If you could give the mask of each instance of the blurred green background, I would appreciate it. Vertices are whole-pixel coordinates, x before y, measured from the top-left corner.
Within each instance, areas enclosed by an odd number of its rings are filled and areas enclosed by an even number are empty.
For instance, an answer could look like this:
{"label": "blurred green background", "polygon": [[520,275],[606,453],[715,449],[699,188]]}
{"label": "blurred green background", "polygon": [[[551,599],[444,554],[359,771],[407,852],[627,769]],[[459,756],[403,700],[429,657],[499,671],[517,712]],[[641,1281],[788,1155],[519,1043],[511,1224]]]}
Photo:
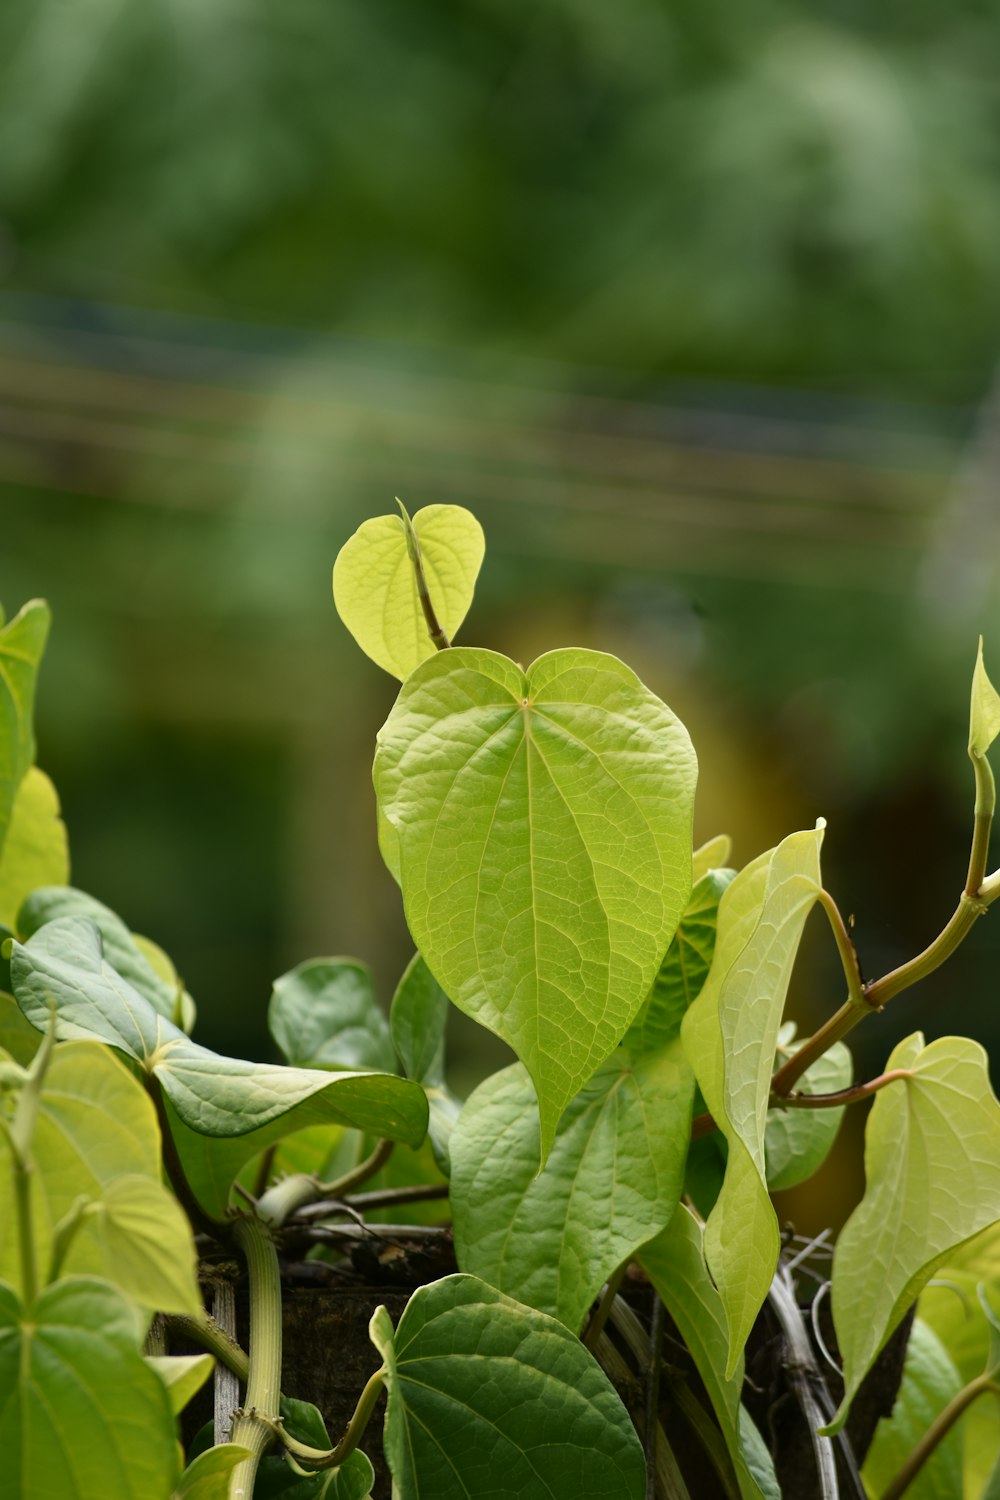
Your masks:
{"label": "blurred green background", "polygon": [[[366,515],[445,500],[472,507],[488,533],[485,575],[462,637],[527,659],[556,644],[592,644],[621,653],[689,724],[702,760],[698,835],[732,831],[738,863],[825,814],[828,883],[855,926],[866,974],[892,966],[935,935],[963,881],[972,798],[964,729],[977,632],[1000,677],[1000,383],[1000,8],[986,0],[883,4],[695,0],[385,0],[211,0],[8,0],[0,10],[0,595],[9,613],[31,594],[49,597],[56,615],[39,702],[40,760],[61,788],[77,881],[169,949],[199,1002],[204,1042],[266,1056],[265,1008],[272,977],[311,954],[349,952],[370,961],[386,1000],[409,954],[396,891],[377,858],[368,768],[394,685],[360,655],[333,614],[329,571],[338,547]],[[857,1033],[861,1072],[878,1070],[892,1042],[913,1029],[965,1031],[996,1047],[1000,921],[982,923],[951,970]],[[796,986],[797,1011],[809,1026],[841,999],[835,954],[816,920]],[[458,1022],[455,1059],[466,1086],[503,1055],[483,1032]],[[818,1179],[819,1221],[839,1216],[857,1189],[857,1164]]]}

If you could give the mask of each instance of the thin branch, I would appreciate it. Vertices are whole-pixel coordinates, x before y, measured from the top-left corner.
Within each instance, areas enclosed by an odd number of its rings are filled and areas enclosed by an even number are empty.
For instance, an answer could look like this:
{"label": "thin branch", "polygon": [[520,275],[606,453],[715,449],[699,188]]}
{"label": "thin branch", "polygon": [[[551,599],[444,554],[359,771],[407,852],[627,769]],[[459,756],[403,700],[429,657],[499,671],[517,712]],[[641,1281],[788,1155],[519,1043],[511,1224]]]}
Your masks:
{"label": "thin branch", "polygon": [[830,1093],[813,1095],[802,1093],[772,1096],[771,1104],[780,1108],[819,1109],[847,1106],[868,1098],[890,1083],[913,1076],[913,1069],[900,1068],[891,1070],[873,1079],[846,1089]]}
{"label": "thin branch", "polygon": [[858,1004],[864,999],[864,985],[856,946],[837,905],[831,894],[824,888],[819,891],[817,898],[827,916],[836,941],[848,987],[848,993],[852,1003]]}
{"label": "thin branch", "polygon": [[979,1395],[988,1391],[1000,1398],[1000,1385],[983,1374],[972,1381],[959,1391],[937,1417],[914,1448],[904,1464],[883,1494],[880,1500],[900,1500],[925,1463],[959,1418]]}

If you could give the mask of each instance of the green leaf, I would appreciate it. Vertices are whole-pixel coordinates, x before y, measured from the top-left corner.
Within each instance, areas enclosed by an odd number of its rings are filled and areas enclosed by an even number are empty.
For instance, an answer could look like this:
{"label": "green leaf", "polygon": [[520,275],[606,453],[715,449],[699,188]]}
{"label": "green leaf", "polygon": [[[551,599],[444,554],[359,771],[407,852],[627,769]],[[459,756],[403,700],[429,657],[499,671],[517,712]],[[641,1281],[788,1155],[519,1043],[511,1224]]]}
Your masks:
{"label": "green leaf", "polygon": [[406,682],[380,735],[373,775],[383,822],[393,833],[384,852],[402,887],[408,925],[431,971],[455,1004],[508,1042],[531,1073],[539,1101],[543,1161],[564,1107],[620,1042],[647,995],[690,892],[690,832],[697,763],[685,728],[628,668],[611,656],[584,650],[560,650],[540,657],[526,673],[506,658],[487,651],[453,648],[423,663]]}
{"label": "green leaf", "polygon": [[254,1489],[254,1500],[369,1500],[374,1482],[374,1471],[367,1455],[356,1449],[340,1467],[303,1478],[288,1466],[282,1459],[266,1457],[261,1463]]}
{"label": "green leaf", "polygon": [[665,1230],[641,1250],[639,1259],[684,1340],[706,1390],[734,1466],[743,1500],[767,1500],[777,1489],[772,1470],[768,1475],[768,1457],[741,1414],[741,1394],[745,1372],[742,1347],[731,1371],[727,1372],[728,1340],[725,1308],[705,1266],[702,1229],[687,1207],[680,1207]]}
{"label": "green leaf", "polygon": [[38,887],[65,883],[69,877],[69,854],[66,828],[61,819],[58,795],[52,781],[38,767],[30,767],[21,782],[14,801],[6,838],[0,854],[0,923],[13,929],[19,908],[27,895]]}
{"label": "green leaf", "polygon": [[713,966],[700,994],[683,1019],[682,1036],[706,1104],[727,1140],[728,1154],[724,1184],[706,1225],[705,1246],[709,1265],[725,1306],[729,1330],[729,1374],[733,1370],[770,1285],[779,1252],[778,1224],[767,1190],[765,1174],[765,1135],[771,1078],[779,1027],[788,984],[804,923],[821,887],[819,859],[823,822],[816,829],[789,835],[777,848],[759,857],[736,876],[721,899]]}
{"label": "green leaf", "polygon": [[668,1223],[681,1196],[694,1081],[678,1040],[657,1052],[639,1056],[622,1047],[603,1065],[566,1110],[544,1170],[538,1173],[539,1132],[534,1090],[525,1069],[518,1063],[488,1078],[467,1101],[452,1137],[451,1197],[458,1264],[522,1302],[554,1316],[577,1333],[592,1301],[613,1271]]}
{"label": "green leaf", "polygon": [[178,1477],[178,1451],[169,1396],[161,1379],[145,1362],[139,1350],[140,1334],[133,1309],[109,1283],[89,1278],[69,1278],[49,1287],[26,1309],[13,1289],[0,1283],[0,1450],[3,1454],[4,1500],[38,1500],[53,1495],[85,1500],[167,1500]]}
{"label": "green leaf", "polygon": [[230,1480],[233,1471],[240,1462],[250,1454],[248,1449],[233,1444],[221,1444],[199,1454],[185,1470],[171,1500],[229,1500]]}
{"label": "green leaf", "polygon": [[[870,1492],[880,1496],[901,1468],[937,1416],[962,1387],[963,1382],[943,1345],[930,1328],[918,1318],[913,1324],[907,1346],[902,1383],[890,1417],[880,1420],[864,1463],[863,1477]],[[963,1493],[963,1423],[953,1428],[935,1449],[906,1492],[907,1500],[959,1500]]]}
{"label": "green leaf", "polygon": [[43,601],[35,600],[25,605],[15,617],[0,629],[0,854],[4,849],[19,788],[34,760],[35,748],[33,725],[34,703],[38,669],[47,639],[51,618],[49,608]]}
{"label": "green leaf", "polygon": [[353,960],[335,958],[306,960],[274,982],[267,1023],[276,1044],[289,1062],[298,1066],[395,1071],[395,1060],[388,1022],[376,999],[369,968]]}
{"label": "green leaf", "polygon": [[715,869],[722,869],[728,866],[731,855],[732,843],[730,836],[724,834],[713,837],[694,851],[692,862],[692,880],[696,885],[704,875]]}
{"label": "green leaf", "polygon": [[679,1034],[683,1016],[701,990],[710,969],[715,946],[719,906],[722,895],[735,874],[726,869],[712,869],[701,877],[694,887],[677,929],[644,1004],[626,1037],[626,1043],[639,1051],[652,1050],[667,1043]]}
{"label": "green leaf", "polygon": [[[833,1147],[844,1115],[844,1108],[804,1109],[791,1107],[770,1109],[765,1134],[766,1181],[770,1192],[788,1189],[808,1179],[817,1171]],[[853,1080],[853,1061],[849,1050],[838,1042],[808,1069],[796,1086],[798,1092],[810,1095],[833,1093],[849,1087]],[[779,1056],[792,1055],[799,1048],[792,1046],[779,1052]]]}
{"label": "green leaf", "polygon": [[645,1479],[643,1454],[634,1429],[615,1391],[588,1351],[558,1321],[524,1307],[472,1276],[456,1275],[417,1289],[408,1303],[394,1334],[386,1309],[378,1308],[371,1322],[371,1339],[385,1362],[388,1400],[385,1422],[385,1452],[393,1477],[393,1500],[469,1500],[519,1500],[528,1495],[542,1500],[643,1500]]}
{"label": "green leaf", "polygon": [[446,1177],[450,1170],[450,1136],[463,1105],[447,1085],[444,1072],[445,1034],[449,1004],[447,997],[430,972],[421,955],[417,952],[404,972],[393,999],[390,1015],[392,1041],[408,1077],[422,1084],[427,1094],[429,1109],[428,1132],[436,1162]]}
{"label": "green leaf", "polygon": [[[41,1043],[41,1035],[23,1016],[13,996],[0,990],[0,1047],[21,1065],[26,1066],[33,1058]],[[0,930],[0,940],[6,935]]]}
{"label": "green leaf", "polygon": [[209,1353],[190,1356],[146,1356],[146,1362],[158,1375],[168,1390],[174,1415],[180,1415],[184,1408],[212,1374],[215,1366],[215,1359]]}
{"label": "green leaf", "polygon": [[886,1341],[932,1275],[958,1246],[1000,1218],[1000,1107],[989,1085],[987,1056],[978,1044],[966,1038],[944,1037],[926,1046],[919,1031],[900,1043],[889,1058],[885,1071],[908,1069],[912,1075],[877,1092],[866,1126],[864,1197],[844,1227],[837,1244],[832,1270],[832,1312],[844,1366],[845,1397],[828,1430],[839,1431],[859,1384]]}
{"label": "green leaf", "polygon": [[64,1271],[103,1276],[139,1305],[151,1311],[196,1316],[203,1310],[196,1275],[196,1259],[189,1221],[171,1193],[158,1180],[136,1175],[117,1176],[93,1202],[72,1240],[64,1262]]}
{"label": "green leaf", "polygon": [[[90,919],[100,931],[104,956],[116,972],[163,1016],[177,1024],[179,1004],[183,1012],[184,1029],[189,1030],[193,1020],[194,1003],[183,991],[172,965],[160,949],[156,948],[157,957],[152,956],[150,940],[133,935],[120,917],[105,905],[86,893],[69,886],[54,886],[35,890],[20,909],[17,925],[18,935],[25,942],[48,923],[70,917]],[[165,970],[163,959],[170,966]]]}
{"label": "green leaf", "polygon": [[983,657],[983,642],[980,636],[971,694],[969,751],[970,755],[980,758],[984,756],[1000,731],[1000,697],[986,673]]}
{"label": "green leaf", "polygon": [[[50,995],[57,1005],[57,1035],[61,1038],[86,1037],[104,1041],[126,1054],[162,1086],[183,1159],[209,1196],[210,1211],[224,1211],[230,1186],[244,1163],[281,1136],[314,1124],[340,1123],[415,1145],[424,1138],[428,1104],[420,1086],[390,1074],[322,1071],[261,1064],[223,1057],[191,1041],[104,960],[100,931],[84,918],[65,918],[45,924],[25,946],[14,941],[11,956],[12,981],[20,1008],[40,1030],[47,1024]],[[199,1136],[240,1137],[212,1149]]]}
{"label": "green leaf", "polygon": [[[405,525],[401,516],[389,515],[366,520],[339,552],[333,571],[333,594],[339,615],[363,651],[384,670],[404,680],[420,663],[435,653],[418,595],[414,571],[408,555]],[[435,614],[446,635],[453,639],[470,606],[485,547],[482,529],[474,516],[461,506],[440,504],[426,507],[413,515],[412,526],[420,546],[422,564]]]}

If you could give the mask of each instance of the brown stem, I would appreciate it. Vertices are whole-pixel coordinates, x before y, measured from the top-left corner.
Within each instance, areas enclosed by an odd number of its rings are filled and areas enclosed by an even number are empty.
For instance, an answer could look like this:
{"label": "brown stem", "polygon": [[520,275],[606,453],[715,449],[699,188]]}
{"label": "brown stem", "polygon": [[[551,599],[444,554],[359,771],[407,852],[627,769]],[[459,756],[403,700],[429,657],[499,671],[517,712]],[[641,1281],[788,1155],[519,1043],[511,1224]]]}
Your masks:
{"label": "brown stem", "polygon": [[795,1093],[785,1096],[776,1096],[773,1102],[781,1108],[819,1109],[845,1106],[864,1100],[892,1082],[913,1076],[913,1070],[901,1068],[891,1070],[869,1081],[832,1093],[814,1095]]}

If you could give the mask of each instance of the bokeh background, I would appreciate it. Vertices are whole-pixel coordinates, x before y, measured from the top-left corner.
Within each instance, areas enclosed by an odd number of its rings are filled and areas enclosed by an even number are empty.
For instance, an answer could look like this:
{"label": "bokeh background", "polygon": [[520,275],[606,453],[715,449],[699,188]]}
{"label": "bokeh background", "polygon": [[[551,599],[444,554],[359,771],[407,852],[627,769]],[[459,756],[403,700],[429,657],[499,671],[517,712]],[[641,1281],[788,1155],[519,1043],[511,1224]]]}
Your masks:
{"label": "bokeh background", "polygon": [[[394,685],[360,655],[333,614],[329,571],[338,547],[366,515],[443,500],[469,505],[487,529],[487,565],[463,637],[525,659],[558,644],[592,644],[622,654],[689,724],[702,760],[698,836],[731,831],[739,863],[824,814],[828,884],[855,925],[865,971],[874,976],[925,944],[949,915],[964,875],[972,796],[965,746],[968,689],[978,632],[1000,677],[1000,72],[1000,8],[986,0],[887,3],[691,0],[282,0],[8,0],[0,9],[0,597],[9,613],[30,595],[48,596],[56,616],[38,705],[40,758],[62,792],[77,882],[168,948],[200,1004],[202,1040],[255,1057],[269,1054],[264,1015],[272,978],[306,956],[341,952],[367,959],[387,1000],[409,954],[396,891],[376,855],[369,758]],[[952,967],[856,1034],[861,1073],[878,1071],[894,1041],[917,1026],[999,1042],[1000,920],[981,923]],[[800,1224],[836,1222],[858,1192],[858,1110],[839,1158],[793,1206]],[[836,956],[815,916],[795,986],[796,1013],[810,1026],[841,1000]],[[457,1022],[454,1066],[467,1087],[503,1054],[484,1032]]]}

